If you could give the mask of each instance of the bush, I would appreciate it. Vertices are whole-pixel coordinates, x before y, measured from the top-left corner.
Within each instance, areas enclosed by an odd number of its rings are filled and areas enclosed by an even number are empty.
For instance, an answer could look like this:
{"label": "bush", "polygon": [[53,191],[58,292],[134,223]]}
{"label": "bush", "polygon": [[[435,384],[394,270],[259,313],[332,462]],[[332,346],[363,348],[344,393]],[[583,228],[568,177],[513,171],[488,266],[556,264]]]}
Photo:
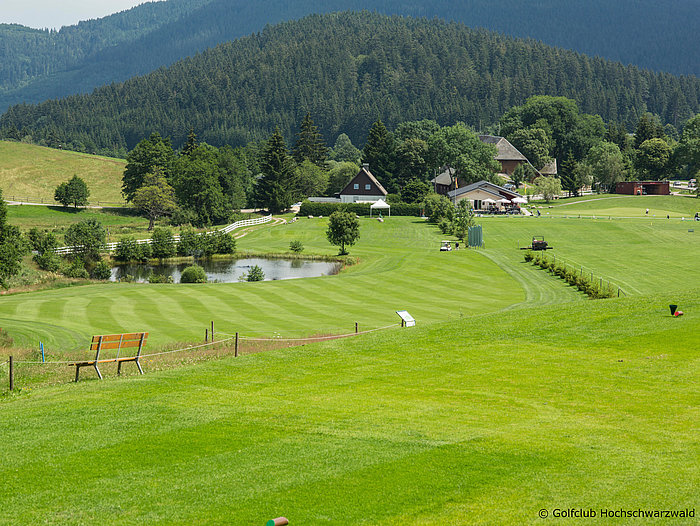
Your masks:
{"label": "bush", "polygon": [[295,253],[301,253],[304,249],[303,244],[298,240],[294,240],[290,242],[290,250]]}
{"label": "bush", "polygon": [[188,226],[181,228],[179,242],[177,245],[177,254],[181,256],[193,256],[197,257],[201,254],[202,244],[201,236],[197,234],[193,228]]}
{"label": "bush", "polygon": [[243,281],[253,282],[258,281],[263,281],[265,277],[264,273],[261,267],[254,265],[247,274],[242,276]]}
{"label": "bush", "polygon": [[77,257],[73,260],[72,264],[63,270],[63,274],[70,278],[89,279],[89,272],[85,269],[84,264],[81,258]]}
{"label": "bush", "polygon": [[61,265],[61,259],[59,255],[54,252],[50,250],[34,256],[33,259],[36,262],[40,269],[51,272],[55,272],[59,270]]}
{"label": "bush", "polygon": [[[369,216],[371,203],[313,203],[307,200],[302,203],[298,216],[329,216],[334,212],[338,210],[343,210],[361,216]],[[421,215],[421,207],[419,204],[399,203],[392,203],[390,210],[391,216],[415,216],[417,217]]]}
{"label": "bush", "polygon": [[171,257],[176,254],[176,249],[174,239],[172,233],[169,229],[161,228],[154,228],[152,235],[152,241],[151,245],[152,257],[162,259]]}
{"label": "bush", "polygon": [[180,283],[206,283],[207,279],[206,274],[204,270],[201,266],[197,265],[191,265],[193,266],[186,267],[181,274]]}
{"label": "bush", "polygon": [[136,255],[136,259],[141,262],[145,262],[152,257],[152,248],[150,244],[146,243],[137,244],[138,250]]}
{"label": "bush", "polygon": [[173,283],[174,281],[171,275],[166,276],[161,274],[156,274],[152,272],[149,276],[148,282],[153,284],[164,283]]}
{"label": "bush", "polygon": [[92,274],[93,278],[100,280],[108,280],[111,276],[111,267],[108,263],[104,261],[100,261],[93,267]]}
{"label": "bush", "polygon": [[442,233],[443,234],[448,235],[451,233],[452,229],[452,223],[448,219],[444,218],[438,222],[438,227]]}
{"label": "bush", "polygon": [[527,250],[529,251],[525,252],[524,257],[525,262],[532,262],[534,256],[532,252],[533,251]]}
{"label": "bush", "polygon": [[139,259],[139,246],[134,236],[124,236],[118,243],[116,247],[114,256],[117,261],[124,262],[135,261]]}
{"label": "bush", "polygon": [[221,231],[218,231],[210,236],[212,239],[212,243],[214,246],[214,253],[219,254],[234,254],[236,251],[236,241],[231,233],[225,233]]}

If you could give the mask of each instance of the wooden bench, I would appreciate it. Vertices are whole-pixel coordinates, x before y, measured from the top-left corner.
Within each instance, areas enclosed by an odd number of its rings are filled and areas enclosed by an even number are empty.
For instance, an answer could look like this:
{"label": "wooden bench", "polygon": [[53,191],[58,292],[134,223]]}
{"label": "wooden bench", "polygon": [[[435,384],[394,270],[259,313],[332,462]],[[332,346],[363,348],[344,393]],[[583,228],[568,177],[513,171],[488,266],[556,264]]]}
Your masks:
{"label": "wooden bench", "polygon": [[[132,361],[136,363],[140,374],[144,374],[139,361],[143,348],[149,333],[126,333],[121,334],[93,336],[90,348],[90,351],[95,351],[95,358],[91,360],[79,361],[68,364],[76,367],[76,374],[75,381],[79,381],[79,372],[81,367],[89,366],[93,366],[100,380],[103,378],[98,366],[101,363],[118,363],[118,374],[120,374],[122,363]],[[127,356],[120,356],[121,349],[133,348],[138,348],[135,355]],[[116,349],[116,356],[107,358],[100,356],[103,351],[110,351]]]}

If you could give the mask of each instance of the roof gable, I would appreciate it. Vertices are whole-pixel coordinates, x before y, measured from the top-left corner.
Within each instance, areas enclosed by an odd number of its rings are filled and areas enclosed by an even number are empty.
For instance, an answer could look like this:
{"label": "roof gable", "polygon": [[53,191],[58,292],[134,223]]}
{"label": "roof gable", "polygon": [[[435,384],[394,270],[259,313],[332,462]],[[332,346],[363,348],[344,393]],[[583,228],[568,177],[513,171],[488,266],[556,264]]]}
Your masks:
{"label": "roof gable", "polygon": [[[356,176],[341,190],[340,195],[377,195],[377,193],[385,196],[389,193],[384,188],[369,170],[368,166],[363,166]],[[365,184],[369,184],[373,187],[369,190],[363,189]],[[354,184],[359,184],[359,189],[354,189]]]}
{"label": "roof gable", "polygon": [[487,144],[496,145],[498,152],[495,159],[499,161],[527,161],[527,158],[520,152],[506,139],[504,137],[487,135],[480,135],[478,139]]}
{"label": "roof gable", "polygon": [[484,180],[470,184],[452,191],[448,192],[447,196],[450,198],[456,197],[473,191],[478,190],[484,191],[495,195],[505,197],[509,199],[512,199],[516,197],[523,197],[519,194],[507,189]]}

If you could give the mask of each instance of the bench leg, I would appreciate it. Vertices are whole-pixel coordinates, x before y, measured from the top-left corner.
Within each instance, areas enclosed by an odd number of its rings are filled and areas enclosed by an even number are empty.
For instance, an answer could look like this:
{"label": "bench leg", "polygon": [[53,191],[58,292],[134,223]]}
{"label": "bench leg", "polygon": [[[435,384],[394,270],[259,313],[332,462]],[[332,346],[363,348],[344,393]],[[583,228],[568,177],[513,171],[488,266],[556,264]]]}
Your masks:
{"label": "bench leg", "polygon": [[76,371],[75,382],[77,383],[79,380],[79,376],[80,366],[78,365],[76,365]]}
{"label": "bench leg", "polygon": [[145,374],[144,373],[140,364],[140,362],[137,358],[135,361],[141,375]]}
{"label": "bench leg", "polygon": [[99,369],[96,363],[94,366],[94,367],[98,376],[101,381],[103,378]]}
{"label": "bench leg", "polygon": [[118,377],[121,373],[121,369],[122,363],[120,360],[118,363]]}

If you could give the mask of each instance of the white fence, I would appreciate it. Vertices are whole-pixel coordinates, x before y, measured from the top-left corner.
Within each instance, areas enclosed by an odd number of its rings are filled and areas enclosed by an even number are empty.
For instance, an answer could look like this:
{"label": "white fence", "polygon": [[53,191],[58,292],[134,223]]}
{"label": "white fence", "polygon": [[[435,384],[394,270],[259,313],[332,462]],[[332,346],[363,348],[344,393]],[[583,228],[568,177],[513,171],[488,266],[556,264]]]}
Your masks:
{"label": "white fence", "polygon": [[[245,220],[238,221],[223,228],[216,231],[206,232],[207,235],[218,231],[227,234],[239,228],[267,223],[272,220],[272,215],[268,215],[268,216]],[[55,249],[56,254],[67,254],[72,252],[81,247],[71,246],[66,246]],[[115,250],[119,242],[112,242],[104,245],[101,249],[107,252],[111,252]],[[136,241],[139,244],[151,244],[153,240],[149,239],[140,239]],[[174,235],[173,238],[175,243],[179,243],[180,237],[179,235]]]}

